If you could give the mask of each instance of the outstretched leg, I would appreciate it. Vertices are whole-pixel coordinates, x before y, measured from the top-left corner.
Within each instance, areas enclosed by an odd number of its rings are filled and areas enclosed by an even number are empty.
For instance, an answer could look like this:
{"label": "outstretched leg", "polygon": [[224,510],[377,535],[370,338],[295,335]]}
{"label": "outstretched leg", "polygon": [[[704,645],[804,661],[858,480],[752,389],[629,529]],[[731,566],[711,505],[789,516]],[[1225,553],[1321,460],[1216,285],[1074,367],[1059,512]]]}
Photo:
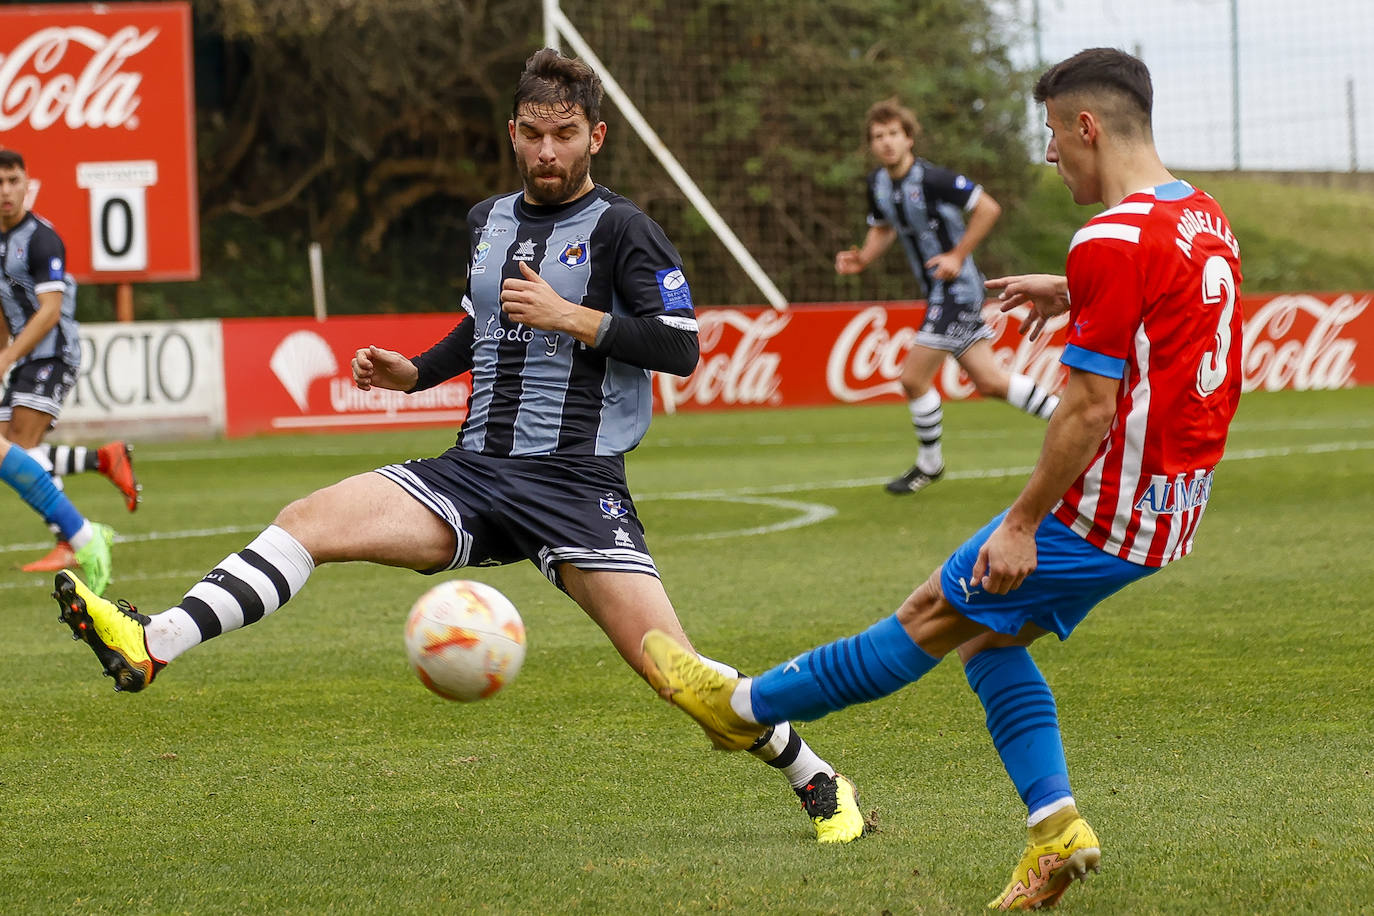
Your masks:
{"label": "outstretched leg", "polygon": [[376,473],[366,473],[348,479],[288,505],[268,528],[242,550],[228,556],[191,588],[176,606],[153,616],[141,614],[126,601],[112,602],[90,595],[78,579],[65,572],[59,574],[54,595],[73,634],[89,643],[118,690],[135,691],[145,688],[168,662],[199,643],[261,620],[299,593],[316,565],[327,562],[363,560],[415,569],[440,568],[452,561],[456,542],[452,530],[420,503],[407,497],[398,484]]}

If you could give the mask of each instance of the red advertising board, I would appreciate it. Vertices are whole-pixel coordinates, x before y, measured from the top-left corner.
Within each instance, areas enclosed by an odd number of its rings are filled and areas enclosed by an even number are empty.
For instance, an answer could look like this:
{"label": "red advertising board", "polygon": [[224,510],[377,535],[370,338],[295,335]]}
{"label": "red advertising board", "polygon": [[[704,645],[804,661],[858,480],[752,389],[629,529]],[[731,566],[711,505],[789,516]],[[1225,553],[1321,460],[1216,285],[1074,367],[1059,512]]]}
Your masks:
{"label": "red advertising board", "polygon": [[[665,411],[892,401],[900,399],[899,371],[924,314],[923,303],[886,303],[799,304],[783,313],[766,308],[706,309],[700,313],[702,358],[697,370],[687,380],[660,374],[655,383],[655,405]],[[1374,292],[1244,296],[1243,390],[1328,389],[1374,384]],[[1049,325],[1053,331],[1033,343],[1017,333],[1020,315],[1004,315],[990,302],[983,315],[995,334],[991,345],[1003,365],[1053,389],[1061,383],[1065,317]],[[936,383],[946,398],[959,399],[973,395],[973,388],[953,360],[946,360]]]}
{"label": "red advertising board", "polygon": [[189,2],[66,4],[0,7],[0,145],[23,154],[30,178],[30,208],[53,223],[66,244],[69,270],[82,282],[119,282],[196,279],[200,273]]}
{"label": "red advertising board", "polygon": [[467,375],[414,395],[380,389],[360,392],[352,382],[351,361],[358,348],[373,345],[415,356],[446,335],[458,319],[452,315],[338,317],[321,323],[310,319],[232,319],[222,321],[227,436],[241,436],[267,432],[320,430],[343,431],[384,427],[397,428],[442,424],[457,428],[465,416],[470,384]]}
{"label": "red advertising board", "polygon": [[[687,380],[659,373],[654,382],[655,409],[665,412],[898,401],[900,369],[924,314],[922,303],[875,302],[796,306],[782,313],[768,308],[708,308],[699,313],[702,361]],[[357,348],[372,344],[414,356],[448,333],[458,315],[334,317],[323,324],[307,319],[240,319],[223,321],[227,434],[237,436],[276,431],[341,430],[462,423],[470,388],[467,376],[416,396],[386,391],[358,392],[352,384],[350,362]],[[1331,389],[1374,384],[1374,292],[1241,297],[1244,314],[1243,390]],[[1018,335],[1019,315],[1003,315],[990,303],[984,315],[996,334],[991,346],[1002,364],[1055,389],[1062,381],[1063,318],[1051,325],[1053,331],[1032,342]],[[963,399],[974,393],[955,361],[947,359],[936,382],[946,398]]]}

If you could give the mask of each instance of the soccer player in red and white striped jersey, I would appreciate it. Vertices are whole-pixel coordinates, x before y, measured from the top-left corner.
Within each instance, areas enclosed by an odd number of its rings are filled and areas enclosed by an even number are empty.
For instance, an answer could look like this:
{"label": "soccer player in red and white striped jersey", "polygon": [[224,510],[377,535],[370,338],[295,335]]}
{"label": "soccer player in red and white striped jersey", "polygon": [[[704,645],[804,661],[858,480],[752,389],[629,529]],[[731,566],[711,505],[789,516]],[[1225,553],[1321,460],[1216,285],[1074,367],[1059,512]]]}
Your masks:
{"label": "soccer player in red and white striped jersey", "polygon": [[1065,276],[1028,275],[989,281],[1008,309],[1028,304],[1033,310],[1021,330],[1037,337],[1049,318],[1069,311],[1071,328],[1062,361],[1070,372],[1036,466],[1014,504],[964,543],[892,615],[859,634],[810,650],[754,679],[715,676],[665,635],[650,632],[644,642],[647,675],[664,696],[693,716],[720,748],[743,748],[771,722],[813,719],[849,705],[881,698],[920,678],[952,651],[958,652],[971,687],[985,707],[988,732],[1028,812],[1029,838],[1008,885],[988,905],[996,910],[1049,906],[1102,859],[1098,837],[1078,811],[1070,788],[1054,697],[1026,648],[1048,632],[1064,640],[1099,601],[1189,552],[1240,395],[1239,247],[1216,201],[1170,174],[1156,152],[1151,128],[1152,84],[1145,64],[1122,51],[1098,48],[1081,52],[1046,71],[1035,88],[1053,134],[1046,153],[1078,203],[1108,207],[1074,235]]}
{"label": "soccer player in red and white striped jersey", "polygon": [[1064,495],[1054,515],[1095,546],[1134,563],[1158,567],[1187,554],[1211,490],[1213,470],[1222,456],[1228,425],[1238,403],[1241,314],[1236,302],[1240,271],[1238,245],[1216,200],[1180,180],[1134,192],[1090,221],[1074,236],[1068,257],[1070,331],[1063,362],[1074,369],[1120,380],[1116,417],[1092,461]]}

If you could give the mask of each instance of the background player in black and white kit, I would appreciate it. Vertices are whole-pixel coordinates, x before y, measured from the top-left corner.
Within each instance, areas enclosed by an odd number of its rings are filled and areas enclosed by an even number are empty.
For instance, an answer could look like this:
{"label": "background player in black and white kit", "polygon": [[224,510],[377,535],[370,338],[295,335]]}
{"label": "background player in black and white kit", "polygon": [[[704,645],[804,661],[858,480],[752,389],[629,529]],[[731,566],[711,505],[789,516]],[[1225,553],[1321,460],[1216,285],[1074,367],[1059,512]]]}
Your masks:
{"label": "background player in black and white kit", "polygon": [[[260,619],[297,593],[318,563],[364,560],[431,573],[528,559],[587,612],[634,670],[644,675],[640,644],[648,629],[663,629],[690,647],[654,565],[626,481],[623,455],[640,441],[651,419],[651,369],[689,375],[698,361],[697,320],[679,255],[657,224],[628,200],[591,181],[590,162],[605,140],[606,124],[599,119],[601,82],[587,65],[546,48],[530,58],[515,94],[509,134],[523,180],[522,190],[487,199],[470,210],[471,249],[463,318],[443,340],[413,359],[375,345],[358,350],[352,364],[356,385],[406,391],[426,389],[471,369],[474,389],[456,445],[439,457],[391,465],[344,480],[291,504],[245,549],[227,558],[168,611],[147,618],[87,594],[78,579],[60,574],[56,593],[65,619],[92,647],[122,689],[141,690],[166,663],[203,640]],[[855,789],[783,723],[750,750],[788,777],[822,842],[848,842],[864,832]]]}
{"label": "background player in black and white kit", "polygon": [[971,255],[1001,214],[1001,207],[986,191],[963,175],[919,159],[914,154],[915,137],[919,129],[914,113],[891,99],[871,105],[866,118],[867,142],[880,167],[871,173],[868,181],[869,227],[862,247],[838,252],[835,269],[842,274],[860,273],[899,239],[928,302],[924,322],[902,368],[901,381],[919,443],[918,455],[910,470],[886,484],[888,491],[898,494],[919,491],[944,475],[941,397],[932,384],[947,354],[955,357],[981,396],[1001,398],[1032,415],[1048,420],[1059,400],[1027,376],[1009,372],[997,362],[988,339],[991,333],[983,322],[984,280]]}
{"label": "background player in black and white kit", "polygon": [[[49,474],[60,491],[64,474],[90,470],[101,472],[123,492],[129,512],[136,508],[140,489],[134,477],[129,449],[124,442],[110,442],[98,449],[43,445],[43,440],[56,423],[66,398],[76,382],[81,356],[76,310],[76,282],[66,270],[66,248],[52,225],[26,207],[29,182],[25,160],[16,150],[0,150],[0,302],[8,330],[8,341],[0,349],[0,381],[8,375],[0,405],[0,435],[27,451]],[[53,527],[59,542],[47,556],[21,567],[27,572],[52,572],[77,564],[74,547]]]}

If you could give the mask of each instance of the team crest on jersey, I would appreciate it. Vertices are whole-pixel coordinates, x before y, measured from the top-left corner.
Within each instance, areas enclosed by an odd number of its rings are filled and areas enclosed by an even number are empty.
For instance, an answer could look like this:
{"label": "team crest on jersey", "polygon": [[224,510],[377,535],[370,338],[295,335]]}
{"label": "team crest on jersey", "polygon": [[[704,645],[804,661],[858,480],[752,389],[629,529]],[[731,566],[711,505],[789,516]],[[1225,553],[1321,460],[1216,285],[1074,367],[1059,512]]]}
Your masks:
{"label": "team crest on jersey", "polygon": [[492,247],[487,241],[481,241],[475,248],[472,260],[472,264],[470,272],[473,274],[479,274],[485,271],[484,263]]}
{"label": "team crest on jersey", "polygon": [[532,239],[519,242],[515,253],[512,256],[512,260],[519,261],[532,261],[534,258],[535,241]]}
{"label": "team crest on jersey", "polygon": [[908,195],[909,199],[914,203],[919,203],[922,198],[922,191],[920,186],[916,184],[910,191]]}
{"label": "team crest on jersey", "polygon": [[628,510],[623,506],[622,500],[616,498],[612,495],[608,495],[600,498],[599,505],[604,518],[611,520],[619,519],[624,517],[628,514]]}
{"label": "team crest on jersey", "polygon": [[576,239],[565,246],[557,259],[565,266],[571,269],[579,267],[587,263],[589,256],[589,250],[586,239]]}

